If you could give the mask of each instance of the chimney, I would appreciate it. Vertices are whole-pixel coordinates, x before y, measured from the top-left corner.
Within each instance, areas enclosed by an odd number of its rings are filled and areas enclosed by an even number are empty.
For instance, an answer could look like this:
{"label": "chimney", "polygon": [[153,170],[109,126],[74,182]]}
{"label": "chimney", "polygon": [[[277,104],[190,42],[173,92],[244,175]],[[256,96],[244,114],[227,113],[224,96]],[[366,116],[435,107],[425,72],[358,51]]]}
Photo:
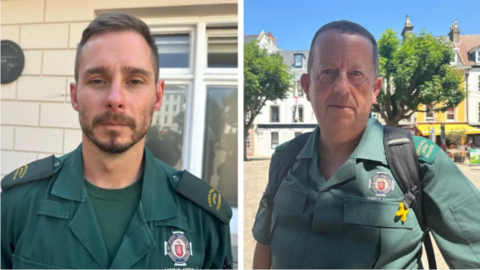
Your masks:
{"label": "chimney", "polygon": [[403,38],[404,42],[407,39],[408,35],[412,34],[413,26],[411,23],[408,15],[406,15],[406,19],[404,27],[401,34]]}
{"label": "chimney", "polygon": [[454,22],[450,28],[449,37],[452,42],[460,42],[460,30],[457,23],[457,20],[454,20]]}

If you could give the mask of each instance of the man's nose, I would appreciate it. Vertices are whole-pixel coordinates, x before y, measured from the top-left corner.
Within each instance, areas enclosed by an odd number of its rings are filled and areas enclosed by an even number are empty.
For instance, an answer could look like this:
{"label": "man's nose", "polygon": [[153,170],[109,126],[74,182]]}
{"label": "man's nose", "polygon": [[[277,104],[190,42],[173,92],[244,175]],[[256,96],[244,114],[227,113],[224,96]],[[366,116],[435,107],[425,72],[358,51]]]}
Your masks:
{"label": "man's nose", "polygon": [[345,95],[345,94],[349,93],[350,89],[350,85],[347,74],[343,72],[340,72],[335,81],[333,88],[334,93],[337,93],[341,95]]}
{"label": "man's nose", "polygon": [[108,95],[106,99],[106,107],[111,110],[115,111],[124,109],[125,107],[125,95],[123,86],[119,83],[112,83],[110,88],[108,91]]}

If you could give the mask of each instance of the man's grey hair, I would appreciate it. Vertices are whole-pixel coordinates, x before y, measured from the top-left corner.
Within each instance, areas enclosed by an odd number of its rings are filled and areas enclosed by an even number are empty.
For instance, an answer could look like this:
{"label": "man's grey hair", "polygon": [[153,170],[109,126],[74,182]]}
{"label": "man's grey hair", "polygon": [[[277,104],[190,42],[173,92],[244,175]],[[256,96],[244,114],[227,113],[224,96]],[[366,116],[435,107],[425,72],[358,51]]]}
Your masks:
{"label": "man's grey hair", "polygon": [[149,27],[141,20],[129,14],[121,12],[111,12],[102,14],[92,21],[83,32],[81,40],[77,48],[75,62],[75,79],[78,84],[78,71],[81,60],[83,47],[92,36],[109,32],[127,32],[129,31],[139,33],[146,41],[150,48],[152,58],[152,62],[155,74],[155,82],[157,82],[159,78],[159,62],[158,49],[153,38],[150,34]]}
{"label": "man's grey hair", "polygon": [[318,30],[314,36],[310,47],[307,72],[310,76],[313,62],[315,41],[320,34],[325,32],[329,30],[335,30],[341,33],[349,33],[361,35],[371,41],[373,49],[373,61],[375,78],[379,77],[379,61],[378,48],[377,43],[374,37],[370,32],[360,25],[351,21],[343,20],[331,22],[323,26]]}

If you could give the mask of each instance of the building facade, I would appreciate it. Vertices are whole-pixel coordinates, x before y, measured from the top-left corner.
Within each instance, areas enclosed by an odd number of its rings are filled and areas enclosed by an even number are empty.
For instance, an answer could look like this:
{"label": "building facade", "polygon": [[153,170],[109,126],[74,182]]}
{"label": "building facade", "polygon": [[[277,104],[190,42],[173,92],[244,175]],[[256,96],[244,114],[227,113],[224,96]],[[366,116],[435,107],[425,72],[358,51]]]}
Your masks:
{"label": "building facade", "polygon": [[[290,91],[287,98],[282,100],[267,101],[262,109],[260,114],[255,118],[253,128],[249,131],[249,135],[247,141],[247,156],[270,157],[274,152],[276,146],[288,141],[301,134],[312,131],[317,125],[314,113],[310,103],[307,99],[300,83],[300,78],[303,73],[307,73],[308,54],[309,50],[287,51],[279,50],[276,44],[276,40],[271,33],[266,34],[262,31],[257,37],[260,46],[266,49],[270,53],[278,52],[283,57],[284,63],[290,67],[295,76],[293,84],[294,86]],[[245,36],[245,41],[247,42],[256,36]]]}
{"label": "building facade", "polygon": [[[422,136],[433,138],[431,132],[433,127],[435,133],[436,143],[440,145],[441,124],[445,124],[445,132],[456,131],[460,131],[464,132],[466,136],[461,142],[462,145],[471,142],[475,145],[480,146],[480,106],[480,35],[461,35],[457,20],[451,25],[449,35],[437,38],[444,40],[452,46],[453,54],[451,65],[454,71],[463,78],[460,88],[464,90],[466,95],[465,99],[454,108],[451,108],[445,112],[418,112],[415,114],[416,122],[416,134]],[[420,105],[420,110],[426,110],[428,105]],[[407,28],[407,22],[405,28]]]}
{"label": "building facade", "polygon": [[25,164],[52,155],[60,156],[73,150],[80,144],[82,136],[78,114],[70,105],[69,84],[74,81],[74,65],[76,49],[84,29],[94,18],[103,13],[113,11],[122,11],[138,17],[147,23],[158,47],[160,62],[160,79],[165,80],[166,87],[163,106],[154,115],[151,128],[147,136],[147,146],[159,159],[180,170],[185,169],[215,186],[234,207],[234,218],[231,223],[235,262],[238,230],[237,213],[237,180],[238,142],[237,138],[238,106],[238,25],[237,0],[143,0],[137,1],[105,0],[66,1],[62,0],[2,0],[1,21],[2,40],[9,40],[19,45],[24,54],[25,65],[20,76],[12,82],[1,85],[1,177]]}

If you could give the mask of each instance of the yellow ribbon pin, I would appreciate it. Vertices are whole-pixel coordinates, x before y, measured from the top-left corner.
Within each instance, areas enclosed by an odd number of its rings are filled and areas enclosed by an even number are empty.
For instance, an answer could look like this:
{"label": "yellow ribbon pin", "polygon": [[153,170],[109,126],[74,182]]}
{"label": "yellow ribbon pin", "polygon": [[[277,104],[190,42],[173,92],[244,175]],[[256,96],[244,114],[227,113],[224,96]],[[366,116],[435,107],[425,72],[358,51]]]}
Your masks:
{"label": "yellow ribbon pin", "polygon": [[406,221],[406,218],[408,213],[410,209],[405,209],[403,202],[401,202],[399,206],[399,210],[397,211],[396,216],[397,216],[401,217],[401,221],[404,222]]}

